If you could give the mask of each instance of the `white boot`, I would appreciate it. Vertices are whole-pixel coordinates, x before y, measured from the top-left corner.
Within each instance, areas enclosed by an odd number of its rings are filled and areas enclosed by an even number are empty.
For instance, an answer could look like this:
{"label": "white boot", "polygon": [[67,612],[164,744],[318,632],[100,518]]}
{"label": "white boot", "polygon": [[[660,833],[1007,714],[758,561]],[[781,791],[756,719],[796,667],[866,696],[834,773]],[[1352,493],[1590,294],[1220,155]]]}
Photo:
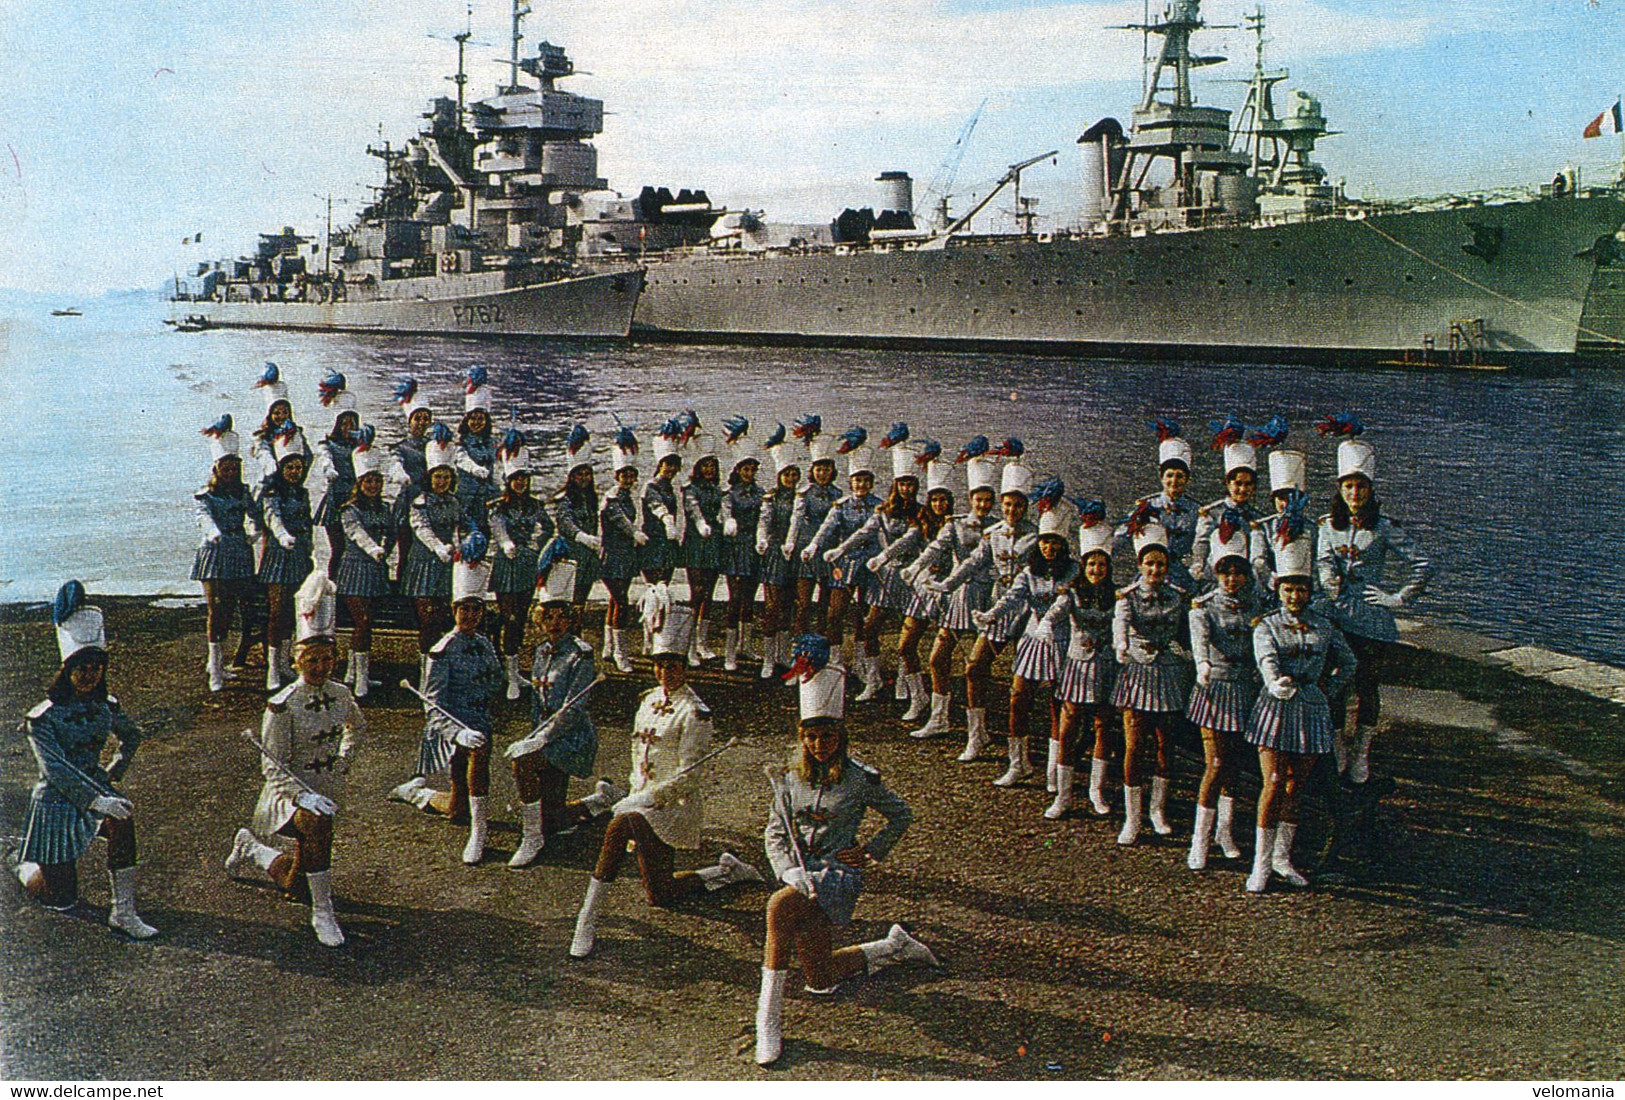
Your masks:
{"label": "white boot", "polygon": [[857,660],[859,674],[864,684],[862,691],[855,697],[854,702],[866,702],[878,697],[884,685],[880,657],[864,655]]}
{"label": "white boot", "polygon": [[1091,757],[1089,791],[1089,798],[1093,812],[1098,816],[1110,816],[1110,807],[1105,798],[1104,785],[1107,767],[1107,760]]}
{"label": "white boot", "polygon": [[1349,742],[1345,730],[1340,725],[1333,733],[1333,753],[1337,776],[1342,776],[1348,771],[1349,763]]}
{"label": "white boot", "polygon": [[108,919],[109,926],[125,933],[135,939],[147,939],[157,935],[158,930],[142,921],[137,912],[134,891],[135,867],[131,866],[110,872],[110,886],[111,904]]}
{"label": "white boot", "polygon": [[420,654],[420,675],[418,687],[421,692],[426,690],[430,659],[429,654]]}
{"label": "white boot", "polygon": [[1351,749],[1348,767],[1348,775],[1350,782],[1358,785],[1366,782],[1369,777],[1369,750],[1376,732],[1375,726],[1359,726]]}
{"label": "white boot", "polygon": [[994,786],[1009,787],[1032,776],[1034,771],[1027,757],[1027,748],[1028,738],[1012,736],[1007,737],[1008,768],[1005,773],[993,781]]}
{"label": "white boot", "polygon": [[756,1015],[756,1032],[755,1059],[758,1065],[767,1066],[777,1061],[782,1052],[782,1009],[788,974],[787,970],[774,970],[764,967]]}
{"label": "white boot", "polygon": [[1051,737],[1048,741],[1048,747],[1046,773],[1046,790],[1050,793],[1055,793],[1057,789],[1060,754],[1060,741]]}
{"label": "white boot", "polygon": [[1143,787],[1130,787],[1125,785],[1123,789],[1125,812],[1125,820],[1116,842],[1124,846],[1133,845],[1137,840],[1141,826]]}
{"label": "white boot", "polygon": [[613,652],[612,657],[618,671],[624,674],[633,671],[633,665],[630,657],[631,629],[618,629],[612,631]]}
{"label": "white boot", "polygon": [[930,695],[925,688],[924,673],[901,673],[898,678],[898,682],[904,685],[905,693],[910,705],[902,716],[902,720],[908,722],[916,721],[928,713],[930,702]]}
{"label": "white boot", "polygon": [[1075,768],[1058,764],[1056,768],[1056,795],[1054,801],[1044,812],[1045,818],[1052,820],[1061,818],[1072,807]]}
{"label": "white boot", "polygon": [[725,643],[724,666],[726,671],[734,672],[738,670],[741,630],[737,628],[726,628],[725,633]]}
{"label": "white boot", "polygon": [[1197,805],[1195,812],[1195,818],[1190,849],[1187,860],[1187,866],[1192,870],[1200,871],[1206,868],[1212,828],[1216,810]]}
{"label": "white boot", "polygon": [[268,873],[273,862],[281,853],[276,849],[259,841],[248,828],[240,828],[235,835],[233,848],[225,861],[224,868],[228,875],[237,876],[250,862],[261,870]]}
{"label": "white boot", "polygon": [[346,666],[346,669],[341,681],[347,685],[353,685],[355,677],[355,652],[352,650],[349,655]]}
{"label": "white boot", "polygon": [[1292,885],[1298,887],[1305,887],[1309,885],[1308,881],[1291,863],[1291,852],[1298,824],[1283,822],[1277,827],[1270,868]]}
{"label": "white boot", "polygon": [[510,858],[507,865],[511,868],[523,868],[532,862],[545,846],[545,835],[543,824],[541,802],[520,804],[520,812],[522,835],[520,844]]}
{"label": "white boot", "polygon": [[614,805],[626,796],[627,792],[606,779],[600,779],[596,785],[594,793],[581,799],[581,804],[595,816],[609,813]]}
{"label": "white boot", "polygon": [[527,681],[523,677],[520,670],[520,659],[519,655],[504,656],[503,661],[507,675],[507,687],[506,698],[511,701],[521,699],[525,687],[529,686]]}
{"label": "white boot", "polygon": [[345,939],[334,912],[329,871],[307,873],[307,878],[311,896],[311,924],[319,941],[323,946],[334,948],[344,945]]}
{"label": "white boot", "polygon": [[284,646],[279,650],[280,674],[285,684],[291,684],[297,679],[298,675],[292,664],[292,646]]}
{"label": "white boot", "polygon": [[908,675],[899,662],[897,673],[893,683],[894,701],[905,702],[912,702],[914,697],[912,689],[908,682]]}
{"label": "white boot", "polygon": [[925,739],[940,736],[948,731],[948,713],[951,697],[946,694],[937,694],[933,692],[930,696],[930,715],[924,726],[911,732],[910,737],[917,739]]}
{"label": "white boot", "polygon": [[[967,742],[964,750],[957,759],[960,762],[973,762],[987,746],[989,742],[985,726],[985,708],[967,708]],[[943,715],[946,721],[946,704]],[[943,696],[945,701],[949,697]]]}
{"label": "white boot", "polygon": [[696,623],[691,633],[690,644],[687,655],[688,668],[695,669],[702,667],[703,661],[699,651],[699,638],[705,623]]}
{"label": "white boot", "polygon": [[776,633],[772,635],[764,635],[763,640],[759,678],[763,680],[770,680],[776,673],[777,642],[780,635]]}
{"label": "white boot", "polygon": [[603,636],[601,648],[600,659],[608,662],[613,656],[615,631],[606,623],[603,628]]}
{"label": "white boot", "polygon": [[870,975],[894,963],[915,961],[925,962],[934,967],[940,968],[938,961],[929,948],[913,937],[898,924],[893,924],[884,939],[860,944],[859,949],[863,953]]}
{"label": "white boot", "polygon": [[1165,809],[1168,787],[1168,778],[1155,775],[1152,780],[1149,814],[1149,820],[1155,832],[1159,835],[1170,835],[1172,830],[1165,817]]}
{"label": "white boot", "polygon": [[209,642],[207,646],[208,652],[207,668],[209,691],[218,692],[225,688],[227,679],[225,664],[224,643]]}
{"label": "white boot", "polygon": [[354,697],[358,700],[367,696],[372,686],[370,679],[370,652],[360,652],[352,654],[355,667]]}
{"label": "white boot", "polygon": [[586,958],[593,951],[597,918],[610,884],[595,877],[590,880],[578,917],[569,953],[572,958]]}
{"label": "white boot", "polygon": [[266,651],[266,690],[270,692],[278,691],[283,685],[280,651],[278,647],[268,645]]}
{"label": "white boot", "polygon": [[775,659],[776,666],[781,669],[787,669],[793,663],[792,656],[793,640],[791,631],[784,630],[777,633]]}
{"label": "white boot", "polygon": [[1221,796],[1218,802],[1214,839],[1221,849],[1226,858],[1239,858],[1241,852],[1232,835],[1232,825],[1235,805],[1233,796]]}
{"label": "white boot", "polygon": [[718,864],[699,870],[697,873],[708,891],[714,891],[730,885],[746,882],[759,882],[764,880],[762,874],[753,866],[725,851],[720,854]]}
{"label": "white boot", "polygon": [[701,661],[712,661],[719,655],[708,646],[711,633],[711,623],[709,619],[696,622],[693,634],[696,652]]}
{"label": "white boot", "polygon": [[471,865],[479,863],[483,856],[487,838],[487,809],[485,796],[469,796],[470,830],[468,839],[462,854],[462,861],[466,864]]}
{"label": "white boot", "polygon": [[1253,868],[1246,882],[1246,891],[1253,893],[1263,893],[1267,888],[1270,875],[1273,851],[1276,843],[1277,828],[1255,827],[1255,848]]}

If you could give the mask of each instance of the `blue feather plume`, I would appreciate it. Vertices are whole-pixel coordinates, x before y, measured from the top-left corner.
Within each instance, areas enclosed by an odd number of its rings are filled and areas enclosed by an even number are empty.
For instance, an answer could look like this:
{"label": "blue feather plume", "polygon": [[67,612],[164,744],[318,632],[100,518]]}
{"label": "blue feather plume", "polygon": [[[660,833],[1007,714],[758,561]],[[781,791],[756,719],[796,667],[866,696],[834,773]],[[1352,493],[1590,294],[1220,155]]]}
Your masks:
{"label": "blue feather plume", "polygon": [[847,454],[864,445],[868,437],[867,430],[861,426],[854,425],[839,435],[841,442],[837,448],[837,454]]}
{"label": "blue feather plume", "polygon": [[418,390],[418,381],[412,377],[408,377],[396,385],[392,399],[398,404],[403,406],[412,402],[416,397]]}
{"label": "blue feather plume", "polygon": [[472,395],[480,388],[488,384],[488,369],[482,365],[478,365],[468,368],[465,384],[465,392]]}
{"label": "blue feather plume", "polygon": [[956,459],[957,462],[964,463],[971,459],[985,455],[990,449],[991,445],[986,435],[977,435],[962,447]]}
{"label": "blue feather plume", "polygon": [[465,537],[457,549],[456,555],[459,560],[471,564],[477,564],[484,560],[488,551],[489,544],[487,536],[476,528]]}
{"label": "blue feather plume", "polygon": [[87,593],[81,582],[77,580],[70,580],[61,586],[54,600],[52,618],[55,626],[61,626],[86,603]]}
{"label": "blue feather plume", "polygon": [[330,406],[347,387],[347,380],[344,374],[334,369],[318,384],[320,403],[324,406]]}
{"label": "blue feather plume", "polygon": [[1291,490],[1282,511],[1276,519],[1275,537],[1279,545],[1285,546],[1302,536],[1308,525],[1307,510],[1310,498],[1307,493],[1297,490]]}
{"label": "blue feather plume", "polygon": [[794,423],[793,435],[798,439],[808,442],[822,432],[822,423],[821,416],[817,414],[811,414],[797,419]]}
{"label": "blue feather plume", "polygon": [[1359,417],[1352,413],[1335,413],[1322,417],[1316,424],[1316,429],[1321,436],[1341,436],[1352,438],[1363,434],[1364,426]]}
{"label": "blue feather plume", "polygon": [[633,426],[622,425],[618,429],[615,436],[615,445],[623,451],[634,455],[638,453],[639,445]]}
{"label": "blue feather plume", "polygon": [[438,444],[445,446],[452,444],[455,439],[451,428],[443,423],[438,422],[432,425],[428,434],[428,438]]}
{"label": "blue feather plume", "polygon": [[878,447],[883,450],[900,444],[908,440],[910,436],[909,426],[903,422],[895,422],[879,442]]}
{"label": "blue feather plume", "polygon": [[785,442],[787,435],[787,429],[783,422],[778,422],[776,428],[767,438],[764,443],[764,448],[770,448],[778,446]]}
{"label": "blue feather plume", "polygon": [[589,433],[584,424],[578,422],[572,427],[567,440],[567,450],[569,455],[573,457],[586,445],[589,439]]}
{"label": "blue feather plume", "polygon": [[747,434],[749,427],[749,419],[740,415],[723,419],[724,440],[728,445],[732,445]]}
{"label": "blue feather plume", "polygon": [[525,438],[523,432],[516,428],[509,428],[503,434],[498,447],[498,454],[505,458],[510,458],[525,446]]}
{"label": "blue feather plume", "polygon": [[371,425],[362,425],[356,434],[355,450],[359,452],[371,450],[376,437],[376,428]]}
{"label": "blue feather plume", "polygon": [[1214,434],[1209,448],[1214,451],[1222,451],[1226,446],[1243,441],[1246,433],[1246,428],[1243,422],[1232,414],[1210,422],[1210,431]]}
{"label": "blue feather plume", "polygon": [[206,428],[201,430],[201,434],[215,438],[219,438],[233,429],[233,417],[228,413],[223,415],[213,424]]}
{"label": "blue feather plume", "polygon": [[567,560],[570,542],[557,534],[543,549],[538,559],[537,568],[538,576],[545,574],[558,560]]}
{"label": "blue feather plume", "polygon": [[1218,529],[1221,541],[1228,542],[1234,534],[1247,526],[1247,519],[1240,510],[1233,507],[1226,507],[1222,513]]}
{"label": "blue feather plume", "polygon": [[1063,480],[1057,476],[1043,479],[1034,487],[1032,499],[1039,513],[1047,513],[1061,502],[1064,496],[1065,489]]}
{"label": "blue feather plume", "polygon": [[1025,450],[1024,443],[1018,437],[1009,437],[989,452],[993,455],[1010,459],[1015,459],[1021,457]]}
{"label": "blue feather plume", "polygon": [[916,442],[916,448],[915,463],[921,466],[926,466],[938,459],[942,451],[942,445],[937,441],[927,438],[922,438]]}
{"label": "blue feather plume", "polygon": [[1260,428],[1252,428],[1247,440],[1255,447],[1277,446],[1286,440],[1289,430],[1289,423],[1286,417],[1278,414],[1273,416]]}
{"label": "blue feather plume", "polygon": [[273,385],[280,381],[280,370],[274,362],[267,361],[264,365],[264,369],[260,378],[255,384],[255,388],[265,387]]}
{"label": "blue feather plume", "polygon": [[1081,527],[1091,527],[1105,520],[1107,513],[1107,507],[1103,501],[1080,497],[1072,497],[1071,501],[1077,510]]}
{"label": "blue feather plume", "polygon": [[1150,423],[1150,427],[1156,434],[1159,442],[1181,436],[1180,426],[1177,421],[1170,418],[1158,418]]}
{"label": "blue feather plume", "polygon": [[831,655],[831,645],[826,637],[816,634],[804,634],[795,638],[792,647],[792,664],[782,678],[786,682],[810,679],[827,666]]}

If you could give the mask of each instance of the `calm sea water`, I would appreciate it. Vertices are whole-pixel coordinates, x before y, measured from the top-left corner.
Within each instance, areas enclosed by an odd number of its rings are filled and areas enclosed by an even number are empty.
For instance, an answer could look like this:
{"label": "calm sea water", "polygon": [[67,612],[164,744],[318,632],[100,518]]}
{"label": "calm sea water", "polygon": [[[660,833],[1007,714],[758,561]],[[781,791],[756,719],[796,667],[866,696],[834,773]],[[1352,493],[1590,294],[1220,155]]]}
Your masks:
{"label": "calm sea water", "polygon": [[1379,453],[1379,492],[1388,513],[1409,524],[1438,570],[1418,612],[1436,621],[1625,665],[1620,599],[1625,577],[1625,376],[1594,371],[1547,379],[1328,370],[1308,367],[1095,362],[1005,355],[577,344],[495,344],[445,340],[250,332],[172,333],[160,323],[167,307],[151,297],[126,294],[81,303],[85,317],[51,318],[49,300],[0,297],[0,506],[0,601],[48,599],[61,581],[77,575],[96,593],[196,594],[188,575],[197,538],[190,498],[207,474],[207,450],[197,430],[229,410],[245,434],[260,422],[264,406],[251,385],[268,358],[284,368],[299,419],[313,440],[328,428],[316,402],[316,381],[330,368],[346,372],[366,419],[391,441],[403,428],[389,395],[399,377],[416,375],[440,415],[461,410],[457,379],[471,363],[487,364],[496,385],[498,422],[515,415],[549,465],[542,486],[553,488],[568,426],[583,419],[603,448],[615,414],[645,430],[679,408],[692,407],[713,427],[734,412],[750,417],[757,434],[803,413],[820,412],[829,431],[864,423],[877,438],[895,419],[954,448],[975,433],[1021,436],[1036,472],[1062,474],[1071,493],[1106,499],[1115,516],[1156,484],[1152,416],[1177,417],[1199,449],[1191,496],[1201,503],[1222,495],[1220,461],[1201,448],[1209,419],[1233,411],[1252,424],[1280,412],[1294,423],[1292,442],[1309,452],[1317,512],[1329,499],[1335,447],[1314,437],[1311,422],[1326,411],[1356,411]]}

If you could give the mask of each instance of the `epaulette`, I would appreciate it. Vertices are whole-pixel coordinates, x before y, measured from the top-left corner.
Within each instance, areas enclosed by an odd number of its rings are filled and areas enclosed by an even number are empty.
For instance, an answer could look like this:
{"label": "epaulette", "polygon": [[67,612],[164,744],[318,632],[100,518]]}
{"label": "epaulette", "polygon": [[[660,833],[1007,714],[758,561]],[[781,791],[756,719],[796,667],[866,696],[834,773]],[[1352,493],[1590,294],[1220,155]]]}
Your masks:
{"label": "epaulette", "polygon": [[864,762],[849,756],[847,763],[873,783],[878,783],[882,780],[878,769]]}
{"label": "epaulette", "polygon": [[458,631],[454,628],[446,633],[443,637],[432,646],[430,652],[430,656],[438,656],[444,651],[448,643],[454,638]]}
{"label": "epaulette", "polygon": [[1126,599],[1135,589],[1138,585],[1138,581],[1127,586],[1117,590],[1116,599],[1121,600]]}
{"label": "epaulette", "polygon": [[293,692],[300,686],[301,680],[295,680],[295,682],[286,686],[270,697],[268,702],[280,705],[286,705]]}
{"label": "epaulette", "polygon": [[1192,607],[1204,606],[1223,590],[1215,588],[1196,597],[1192,601]]}
{"label": "epaulette", "polygon": [[54,704],[51,700],[46,699],[28,712],[26,717],[31,720],[37,719],[43,716]]}
{"label": "epaulette", "polygon": [[1169,582],[1165,582],[1167,588],[1177,593],[1182,596],[1189,596],[1189,590],[1179,585]]}
{"label": "epaulette", "polygon": [[593,646],[578,636],[574,638],[575,644],[579,651],[583,652],[589,655],[593,654]]}
{"label": "epaulette", "polygon": [[1330,512],[1321,515],[1317,521],[1317,525],[1320,524],[1329,523],[1332,517]]}

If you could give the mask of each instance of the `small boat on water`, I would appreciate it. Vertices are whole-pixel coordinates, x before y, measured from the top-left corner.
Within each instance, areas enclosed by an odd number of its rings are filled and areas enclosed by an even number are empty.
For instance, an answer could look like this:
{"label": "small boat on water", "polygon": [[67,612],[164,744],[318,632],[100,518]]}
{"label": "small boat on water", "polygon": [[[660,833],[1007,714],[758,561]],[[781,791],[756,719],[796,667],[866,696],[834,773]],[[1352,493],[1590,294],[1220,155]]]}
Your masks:
{"label": "small boat on water", "polygon": [[178,332],[196,332],[205,331],[215,327],[205,315],[191,314],[176,320],[171,319],[164,322]]}
{"label": "small boat on water", "polygon": [[83,315],[82,311],[76,308],[70,307],[50,310],[51,316],[62,317],[77,317]]}

